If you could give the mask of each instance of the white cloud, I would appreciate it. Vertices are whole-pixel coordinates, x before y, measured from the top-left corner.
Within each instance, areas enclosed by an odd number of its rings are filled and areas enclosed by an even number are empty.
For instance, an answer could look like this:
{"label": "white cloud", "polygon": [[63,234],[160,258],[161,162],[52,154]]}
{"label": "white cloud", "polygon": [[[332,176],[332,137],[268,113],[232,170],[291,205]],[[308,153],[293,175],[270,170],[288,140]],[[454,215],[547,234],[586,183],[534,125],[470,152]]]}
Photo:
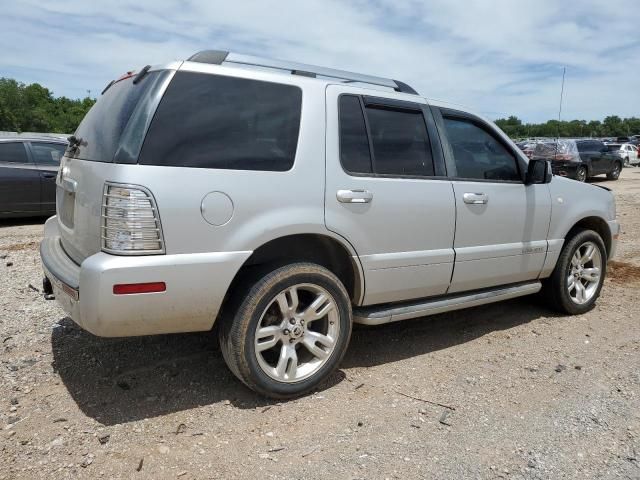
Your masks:
{"label": "white cloud", "polygon": [[94,94],[121,72],[147,64],[185,58],[203,48],[221,48],[393,77],[409,83],[425,96],[466,104],[493,117],[511,113],[528,120],[544,120],[557,115],[562,65],[568,66],[564,118],[600,118],[610,113],[625,116],[639,115],[640,35],[633,0],[571,2],[510,0],[452,2],[447,0],[415,1],[380,0],[345,2],[325,0],[277,2],[259,1],[240,2],[161,0],[152,2],[127,0],[92,2],[76,0],[42,2],[23,0],[5,8],[0,21],[0,75],[11,76],[25,82],[39,81],[57,94],[78,97],[90,89]]}

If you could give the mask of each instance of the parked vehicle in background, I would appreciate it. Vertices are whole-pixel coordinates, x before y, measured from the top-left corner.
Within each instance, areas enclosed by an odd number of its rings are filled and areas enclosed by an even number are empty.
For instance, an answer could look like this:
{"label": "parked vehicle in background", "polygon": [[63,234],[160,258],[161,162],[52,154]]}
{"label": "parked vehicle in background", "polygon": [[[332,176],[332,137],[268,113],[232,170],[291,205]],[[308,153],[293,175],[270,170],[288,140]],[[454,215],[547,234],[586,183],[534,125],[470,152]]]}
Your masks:
{"label": "parked vehicle in background", "polygon": [[623,161],[624,166],[638,165],[640,162],[638,151],[638,147],[634,145],[630,144],[608,143],[606,144],[609,150],[609,151],[619,156]]}
{"label": "parked vehicle in background", "polygon": [[540,142],[536,145],[532,159],[545,159],[551,161],[553,174],[574,179],[584,183],[588,178],[605,173],[609,180],[617,180],[622,169],[623,162],[619,155],[610,152],[608,147],[600,140],[588,139],[560,139]]}
{"label": "parked vehicle in background", "polygon": [[429,101],[398,80],[218,51],[198,52],[187,61],[143,69],[111,84],[85,117],[70,141],[57,183],[57,215],[47,221],[40,251],[45,275],[44,287],[81,327],[99,336],[126,336],[209,330],[218,321],[220,349],[230,370],[249,387],[265,395],[286,399],[313,390],[337,368],[349,344],[353,322],[376,325],[504,300],[544,290],[549,306],[568,314],[584,313],[594,306],[603,284],[608,260],[614,255],[619,231],[612,191],[550,175],[549,161],[528,159],[495,124],[476,114],[443,102]]}
{"label": "parked vehicle in background", "polygon": [[615,140],[616,143],[629,143],[637,146],[640,141],[637,137],[638,136],[620,136],[622,137],[617,137]]}
{"label": "parked vehicle in background", "polygon": [[55,206],[56,186],[55,181],[61,159],[67,147],[67,141],[49,136],[0,136],[0,218],[10,217],[47,216],[55,213]]}

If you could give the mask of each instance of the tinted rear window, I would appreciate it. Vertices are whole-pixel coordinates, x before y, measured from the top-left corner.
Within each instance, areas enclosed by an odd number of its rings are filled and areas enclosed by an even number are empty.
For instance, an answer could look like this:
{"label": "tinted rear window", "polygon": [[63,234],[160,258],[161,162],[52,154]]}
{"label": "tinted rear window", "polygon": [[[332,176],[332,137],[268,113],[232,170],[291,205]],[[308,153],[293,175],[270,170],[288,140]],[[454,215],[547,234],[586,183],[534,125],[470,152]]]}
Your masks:
{"label": "tinted rear window", "polygon": [[76,137],[81,139],[81,143],[71,156],[82,159],[105,162],[112,162],[123,132],[136,106],[145,93],[154,85],[160,76],[160,70],[146,74],[139,83],[133,85],[133,77],[119,81],[112,85],[98,100],[83,119],[75,133]]}
{"label": "tinted rear window", "polygon": [[287,171],[293,166],[298,138],[301,114],[302,92],[298,87],[274,83],[239,78],[189,72],[177,72],[162,99],[147,134],[139,159],[140,164],[150,165],[249,170]]}

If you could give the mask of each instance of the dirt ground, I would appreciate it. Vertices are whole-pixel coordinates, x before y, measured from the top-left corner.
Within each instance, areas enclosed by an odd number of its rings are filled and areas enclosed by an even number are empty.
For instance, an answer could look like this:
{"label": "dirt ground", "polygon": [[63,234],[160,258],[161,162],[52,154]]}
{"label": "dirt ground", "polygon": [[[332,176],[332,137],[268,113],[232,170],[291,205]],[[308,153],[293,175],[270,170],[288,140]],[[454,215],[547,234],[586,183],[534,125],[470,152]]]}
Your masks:
{"label": "dirt ground", "polygon": [[343,366],[316,394],[279,404],[257,396],[240,384],[225,367],[213,333],[102,340],[77,328],[54,302],[45,301],[39,292],[42,277],[37,248],[43,221],[3,221],[0,230],[0,479],[63,478],[184,479],[227,478],[401,478],[640,478],[640,204],[640,168],[628,168],[617,182],[598,181],[615,190],[622,229],[618,253],[596,308],[584,315],[571,317],[554,314],[533,297],[379,327],[356,328]]}

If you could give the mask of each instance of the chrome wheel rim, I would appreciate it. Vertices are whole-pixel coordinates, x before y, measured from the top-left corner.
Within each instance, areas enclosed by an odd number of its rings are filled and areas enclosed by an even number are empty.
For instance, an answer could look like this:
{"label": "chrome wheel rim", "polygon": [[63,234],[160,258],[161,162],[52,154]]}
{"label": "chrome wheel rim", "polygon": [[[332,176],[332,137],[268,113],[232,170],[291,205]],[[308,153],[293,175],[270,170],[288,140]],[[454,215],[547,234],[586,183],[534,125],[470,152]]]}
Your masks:
{"label": "chrome wheel rim", "polygon": [[600,250],[594,242],[585,242],[576,250],[571,260],[567,277],[567,289],[570,297],[575,304],[584,304],[591,300],[596,293],[601,280],[602,270],[602,256]]}
{"label": "chrome wheel rim", "polygon": [[582,167],[578,169],[577,176],[577,180],[583,182],[586,180],[586,169],[583,167]]}
{"label": "chrome wheel rim", "polygon": [[258,364],[264,373],[276,381],[290,383],[301,381],[317,373],[330,358],[335,349],[340,333],[339,311],[333,296],[326,290],[318,285],[305,283],[292,286],[282,291],[275,296],[264,311],[257,325],[254,338],[255,353]]}

